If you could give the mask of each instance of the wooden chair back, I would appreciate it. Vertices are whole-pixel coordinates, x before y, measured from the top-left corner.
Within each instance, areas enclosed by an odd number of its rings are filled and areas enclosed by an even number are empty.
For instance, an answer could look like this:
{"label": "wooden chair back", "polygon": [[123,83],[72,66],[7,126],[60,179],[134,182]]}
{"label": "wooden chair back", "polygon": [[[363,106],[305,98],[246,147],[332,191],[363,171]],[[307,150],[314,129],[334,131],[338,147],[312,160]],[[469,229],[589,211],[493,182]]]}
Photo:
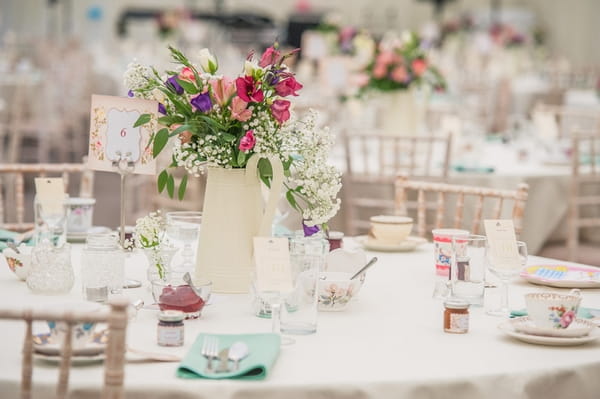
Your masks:
{"label": "wooden chair back", "polygon": [[346,132],[343,137],[346,161],[346,170],[343,176],[343,196],[346,230],[348,234],[355,235],[369,227],[368,217],[374,215],[370,213],[394,210],[393,191],[394,179],[400,173],[427,179],[443,179],[447,177],[450,165],[452,135],[438,136],[392,136],[375,133],[357,134]]}
{"label": "wooden chair back", "polygon": [[68,323],[68,329],[61,350],[61,357],[58,382],[56,392],[56,399],[63,399],[67,397],[70,368],[72,357],[72,331],[73,325],[79,322],[85,322],[108,323],[108,342],[105,350],[104,375],[104,383],[101,399],[124,399],[124,368],[126,344],[126,330],[128,319],[127,308],[129,303],[125,300],[112,301],[110,312],[59,312],[28,310],[0,309],[0,319],[11,320],[23,320],[26,326],[23,347],[21,390],[21,399],[31,399],[32,392],[33,356],[34,355],[32,321],[39,321],[54,320]]}
{"label": "wooden chair back", "polygon": [[22,231],[33,228],[34,222],[25,222],[25,175],[44,176],[61,175],[65,183],[65,190],[68,191],[69,178],[71,173],[81,173],[81,178],[79,188],[79,197],[89,198],[93,196],[93,190],[94,172],[88,169],[85,163],[78,164],[0,164],[0,177],[1,181],[0,190],[0,228],[4,229]]}
{"label": "wooden chair back", "polygon": [[558,105],[538,104],[534,107],[532,117],[534,122],[539,131],[538,134],[552,140],[557,139],[568,138],[573,131],[585,129],[595,130],[600,128],[600,112],[596,110],[591,110],[584,107],[570,107]]}
{"label": "wooden chair back", "polygon": [[579,242],[579,229],[584,228],[600,227],[600,131],[590,132],[577,131],[572,134],[572,140],[571,181],[569,199],[567,248],[569,260],[576,261]]}
{"label": "wooden chair back", "polygon": [[[395,183],[396,192],[395,197],[395,211],[397,215],[408,215],[410,209],[416,209],[416,234],[423,238],[431,228],[466,228],[473,234],[479,234],[485,209],[490,210],[488,218],[497,219],[504,217],[505,201],[512,201],[513,205],[510,214],[518,236],[522,230],[522,224],[525,207],[528,195],[528,185],[524,183],[519,184],[516,190],[499,190],[487,188],[410,180],[405,176],[398,176]],[[466,201],[471,197],[474,201],[474,207],[468,211],[472,216],[471,222],[465,225],[464,215]],[[427,223],[427,212],[435,214],[434,223]],[[455,197],[454,209],[449,209],[450,196]],[[410,199],[409,193],[416,193],[416,201]],[[452,220],[446,223],[447,215],[451,216]]]}

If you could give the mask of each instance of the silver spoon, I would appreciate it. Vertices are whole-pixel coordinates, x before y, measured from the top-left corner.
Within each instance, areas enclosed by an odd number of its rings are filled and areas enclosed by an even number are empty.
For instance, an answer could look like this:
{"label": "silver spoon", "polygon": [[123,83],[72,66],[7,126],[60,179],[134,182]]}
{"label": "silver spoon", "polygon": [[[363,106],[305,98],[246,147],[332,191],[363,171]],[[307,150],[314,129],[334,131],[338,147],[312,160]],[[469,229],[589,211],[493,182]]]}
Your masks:
{"label": "silver spoon", "polygon": [[203,299],[201,293],[202,295],[202,291],[197,288],[193,283],[191,276],[189,272],[186,272],[183,276],[183,280],[191,287],[194,292],[198,297]]}
{"label": "silver spoon", "polygon": [[236,371],[239,369],[239,361],[243,359],[248,356],[249,352],[248,346],[244,342],[238,341],[233,343],[229,349],[229,359],[234,362],[233,370]]}
{"label": "silver spoon", "polygon": [[350,279],[351,280],[355,279],[357,277],[365,271],[375,263],[378,259],[377,257],[373,257],[369,262],[353,275]]}

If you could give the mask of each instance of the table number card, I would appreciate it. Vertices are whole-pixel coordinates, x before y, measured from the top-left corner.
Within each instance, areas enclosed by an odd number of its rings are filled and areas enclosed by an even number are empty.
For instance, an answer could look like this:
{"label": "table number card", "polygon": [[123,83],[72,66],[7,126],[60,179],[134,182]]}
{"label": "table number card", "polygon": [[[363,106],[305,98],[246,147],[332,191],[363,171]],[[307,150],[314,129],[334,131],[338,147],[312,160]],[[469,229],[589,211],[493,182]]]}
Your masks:
{"label": "table number card", "polygon": [[257,290],[264,292],[268,291],[289,292],[293,289],[288,239],[283,237],[254,237],[254,256],[256,268],[256,276]]}
{"label": "table number card", "polygon": [[521,260],[518,251],[514,225],[512,220],[485,220],[484,225],[491,254],[490,255],[495,264],[495,267],[499,269],[517,269],[521,267]]}
{"label": "table number card", "polygon": [[[126,160],[132,162],[134,166],[132,173],[147,174],[156,174],[156,164],[149,141],[153,132],[157,131],[158,121],[158,103],[154,101],[110,96],[93,95],[92,98],[88,164],[91,169],[106,171],[116,171],[112,161]],[[151,114],[150,122],[141,126],[134,127],[135,123],[142,114]]]}
{"label": "table number card", "polygon": [[61,213],[64,205],[65,197],[65,186],[62,178],[52,178],[38,177],[40,178],[35,178],[36,202],[40,203],[43,207],[44,212],[53,214],[57,213]]}

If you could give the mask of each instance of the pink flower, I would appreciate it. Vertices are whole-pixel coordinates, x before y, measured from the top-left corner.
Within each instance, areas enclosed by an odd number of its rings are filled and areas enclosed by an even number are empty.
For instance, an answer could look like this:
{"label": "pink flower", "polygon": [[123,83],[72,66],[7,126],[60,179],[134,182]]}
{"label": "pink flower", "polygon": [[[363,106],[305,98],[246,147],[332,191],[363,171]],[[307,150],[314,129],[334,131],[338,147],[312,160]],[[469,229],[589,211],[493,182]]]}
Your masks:
{"label": "pink flower", "polygon": [[561,327],[566,328],[571,324],[575,317],[575,312],[571,310],[566,312],[562,315],[559,324],[560,322]]}
{"label": "pink flower", "polygon": [[412,68],[416,76],[422,76],[425,71],[426,71],[427,67],[427,62],[423,59],[416,59],[412,61]]}
{"label": "pink flower", "polygon": [[290,96],[288,95],[299,96],[295,91],[302,89],[303,85],[296,81],[296,80],[292,75],[286,79],[278,83],[275,87],[277,94],[283,97]]}
{"label": "pink flower", "polygon": [[264,95],[257,82],[255,82],[252,76],[238,77],[235,82],[238,95],[241,99],[248,103],[253,102],[260,102],[264,100]]}
{"label": "pink flower", "polygon": [[359,87],[363,87],[367,85],[369,81],[369,77],[367,74],[363,73],[358,73],[360,74],[355,74],[351,76],[351,83],[355,86]]}
{"label": "pink flower", "polygon": [[402,83],[407,81],[408,79],[408,75],[406,69],[402,66],[400,66],[395,68],[392,72],[391,76],[393,80],[399,83]]}
{"label": "pink flower", "polygon": [[271,106],[271,111],[274,118],[281,124],[286,121],[290,118],[290,113],[289,109],[290,105],[290,101],[284,100],[275,100]]}
{"label": "pink flower", "polygon": [[239,150],[246,152],[250,150],[254,147],[256,143],[256,139],[253,134],[253,130],[248,130],[245,135],[241,138],[239,146]]}
{"label": "pink flower", "polygon": [[247,109],[248,103],[244,101],[239,97],[236,96],[232,99],[230,109],[232,118],[239,121],[244,122],[248,120],[252,115],[252,111]]}
{"label": "pink flower", "polygon": [[221,79],[214,79],[210,81],[213,90],[213,94],[216,101],[221,106],[225,105],[236,92],[236,88],[233,82],[228,78],[224,77]]}
{"label": "pink flower", "polygon": [[276,64],[281,55],[280,52],[275,49],[271,46],[271,47],[267,48],[264,53],[263,53],[259,62],[259,66],[264,68],[265,67],[269,65]]}
{"label": "pink flower", "polygon": [[384,66],[386,66],[394,62],[395,57],[396,58],[394,53],[390,51],[383,51],[377,56],[376,60],[376,64],[381,64]]}
{"label": "pink flower", "polygon": [[384,78],[386,76],[387,72],[387,67],[385,64],[381,63],[376,63],[374,68],[373,69],[373,76],[378,79]]}
{"label": "pink flower", "polygon": [[195,76],[191,68],[187,67],[183,67],[178,76],[179,80],[184,80],[192,82],[196,82]]}

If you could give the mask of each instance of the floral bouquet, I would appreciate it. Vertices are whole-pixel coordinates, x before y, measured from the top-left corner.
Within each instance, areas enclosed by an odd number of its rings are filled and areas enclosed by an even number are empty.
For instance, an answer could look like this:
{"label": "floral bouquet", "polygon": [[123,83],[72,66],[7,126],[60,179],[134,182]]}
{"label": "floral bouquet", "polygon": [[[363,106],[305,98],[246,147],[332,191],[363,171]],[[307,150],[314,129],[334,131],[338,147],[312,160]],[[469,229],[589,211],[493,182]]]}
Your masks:
{"label": "floral bouquet", "polygon": [[399,90],[407,90],[413,87],[429,86],[436,90],[445,90],[445,81],[439,70],[430,64],[425,53],[420,46],[420,39],[413,33],[405,33],[401,41],[393,40],[379,42],[374,58],[364,71],[366,75],[365,84],[361,89],[361,93],[372,89],[385,92]]}
{"label": "floral bouquet", "polygon": [[[286,198],[292,207],[300,212],[307,226],[324,225],[339,210],[340,200],[336,197],[341,186],[340,173],[326,162],[334,139],[328,129],[319,129],[315,124],[315,115],[313,111],[305,119],[299,120],[292,115],[290,98],[297,96],[302,86],[284,63],[295,51],[282,55],[275,44],[264,52],[258,61],[250,54],[245,62],[242,74],[234,79],[217,74],[218,61],[206,48],[199,52],[199,66],[193,63],[177,49],[169,47],[175,65],[174,69],[161,74],[153,68],[132,63],[125,75],[125,82],[131,96],[159,101],[159,112],[164,115],[157,120],[163,127],[151,137],[153,156],[158,156],[172,137],[172,163],[158,175],[158,188],[161,193],[165,188],[170,196],[175,196],[175,182],[170,168],[183,167],[190,174],[197,176],[208,167],[233,168],[244,168],[252,155],[273,156],[280,159],[284,167]],[[269,160],[262,158],[258,165],[260,179],[268,186],[272,178],[272,170]],[[178,190],[179,199],[183,198],[187,181],[187,174],[181,181]],[[145,114],[138,119],[136,126],[148,123],[152,116]]]}

